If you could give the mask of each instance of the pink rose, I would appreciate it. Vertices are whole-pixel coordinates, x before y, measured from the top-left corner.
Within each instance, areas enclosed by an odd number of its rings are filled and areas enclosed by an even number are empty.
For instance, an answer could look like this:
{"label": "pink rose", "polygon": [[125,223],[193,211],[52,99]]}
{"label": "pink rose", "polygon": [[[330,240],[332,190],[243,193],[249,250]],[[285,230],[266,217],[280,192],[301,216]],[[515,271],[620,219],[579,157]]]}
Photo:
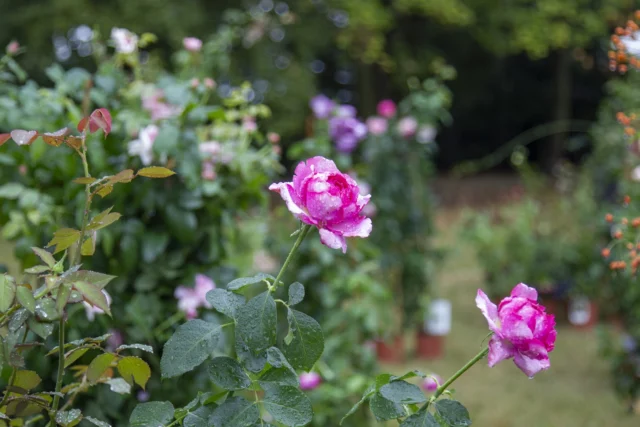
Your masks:
{"label": "pink rose", "polygon": [[387,99],[379,102],[377,106],[377,111],[379,115],[386,118],[390,118],[394,116],[397,110],[396,105],[392,100]]}
{"label": "pink rose", "polygon": [[321,378],[319,374],[315,372],[311,372],[309,373],[305,372],[300,375],[299,378],[300,390],[312,390],[318,387],[321,382]]}
{"label": "pink rose", "polygon": [[399,134],[404,138],[409,138],[413,137],[416,133],[418,127],[418,123],[415,118],[408,116],[410,117],[405,117],[400,120],[397,125],[397,129]]}
{"label": "pink rose", "polygon": [[211,78],[208,77],[204,78],[204,84],[207,89],[214,89],[216,86],[216,82]]}
{"label": "pink rose", "polygon": [[550,363],[548,355],[554,348],[556,338],[555,321],[554,316],[545,313],[545,308],[537,303],[537,291],[520,282],[511,292],[511,296],[503,299],[497,308],[482,290],[478,290],[476,304],[488,321],[489,329],[495,333],[489,343],[488,364],[491,368],[503,360],[514,358],[515,365],[531,378],[537,373],[550,367]]}
{"label": "pink rose", "polygon": [[7,54],[12,55],[16,54],[20,48],[20,43],[14,40],[7,45],[6,50]]}
{"label": "pink rose", "polygon": [[368,118],[366,122],[367,128],[369,133],[373,135],[381,135],[387,132],[388,125],[387,121],[384,117],[373,116]]}
{"label": "pink rose", "polygon": [[202,47],[203,43],[200,39],[193,37],[187,37],[183,39],[183,44],[185,49],[194,52],[200,51]]}
{"label": "pink rose", "polygon": [[277,144],[280,142],[281,138],[279,134],[274,132],[269,132],[267,135],[267,137],[268,141],[272,144]]}
{"label": "pink rose", "polygon": [[443,384],[442,378],[436,374],[432,374],[423,380],[422,387],[425,391],[430,392],[435,392],[439,386]]}
{"label": "pink rose", "polygon": [[197,274],[195,278],[195,284],[194,288],[180,286],[174,291],[174,296],[178,301],[178,308],[186,314],[187,319],[194,319],[197,315],[197,308],[202,307],[210,308],[210,305],[206,299],[206,293],[215,288],[215,284],[211,278],[201,274]]}
{"label": "pink rose", "polygon": [[341,248],[344,254],[347,248],[345,237],[368,237],[372,230],[372,223],[370,219],[360,213],[372,197],[368,195],[362,196],[355,180],[348,175],[340,172],[333,161],[318,156],[301,163],[296,167],[293,182],[273,183],[268,189],[279,193],[286,203],[287,207],[294,216],[305,223],[316,226],[319,230],[321,242],[328,247],[335,249]]}
{"label": "pink rose", "polygon": [[202,166],[201,177],[205,180],[211,181],[215,180],[217,175],[216,173],[214,164],[210,161],[205,161],[207,162],[203,162]]}

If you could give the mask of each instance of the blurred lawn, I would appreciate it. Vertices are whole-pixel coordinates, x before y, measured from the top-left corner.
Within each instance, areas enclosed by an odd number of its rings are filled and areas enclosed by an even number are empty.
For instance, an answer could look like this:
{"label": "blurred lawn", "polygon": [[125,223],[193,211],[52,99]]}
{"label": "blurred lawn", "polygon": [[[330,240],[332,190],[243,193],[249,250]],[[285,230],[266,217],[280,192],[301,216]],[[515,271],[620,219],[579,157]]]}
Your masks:
{"label": "blurred lawn", "polygon": [[[596,330],[577,330],[568,325],[561,325],[558,329],[558,336],[555,350],[551,354],[551,369],[529,380],[510,360],[490,369],[484,361],[476,365],[454,384],[457,398],[467,406],[470,411],[474,426],[489,427],[640,427],[640,415],[629,415],[625,406],[618,401],[612,389],[607,362],[599,356]],[[385,366],[391,373],[402,373],[412,369],[419,369],[425,372],[433,371],[446,379],[477,353],[481,342],[488,332],[486,322],[476,307],[474,301],[477,289],[483,286],[482,280],[483,274],[473,255],[471,248],[458,241],[452,248],[458,228],[448,215],[438,220],[442,242],[450,251],[440,273],[436,291],[440,296],[450,299],[453,304],[453,319],[452,332],[447,338],[445,359],[431,362],[422,360],[408,361],[402,366]]]}

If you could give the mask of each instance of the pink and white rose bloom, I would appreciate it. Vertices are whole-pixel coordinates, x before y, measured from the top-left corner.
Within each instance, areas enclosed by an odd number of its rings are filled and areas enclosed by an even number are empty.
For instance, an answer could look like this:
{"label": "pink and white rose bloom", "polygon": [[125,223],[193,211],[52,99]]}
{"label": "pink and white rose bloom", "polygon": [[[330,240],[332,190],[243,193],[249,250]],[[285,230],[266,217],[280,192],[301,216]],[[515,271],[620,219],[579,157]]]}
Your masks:
{"label": "pink and white rose bloom", "polygon": [[476,301],[477,306],[488,321],[489,329],[494,333],[489,343],[488,364],[491,367],[504,360],[513,358],[516,365],[530,378],[539,372],[550,367],[548,353],[554,349],[556,337],[555,322],[554,316],[546,313],[545,308],[537,303],[538,294],[536,290],[520,282],[512,291],[510,296],[503,299],[498,306],[492,303],[482,290],[478,290]]}
{"label": "pink and white rose bloom", "polygon": [[128,150],[129,155],[140,157],[142,164],[146,166],[150,165],[153,160],[153,145],[160,129],[155,125],[148,125],[139,132],[138,139],[130,142],[129,141]]}
{"label": "pink and white rose bloom", "polygon": [[183,39],[183,45],[185,49],[189,51],[196,52],[201,50],[203,44],[202,40],[199,39],[194,37],[187,37]]}
{"label": "pink and white rose bloom", "polygon": [[316,388],[320,385],[321,381],[321,377],[318,373],[314,372],[303,372],[299,377],[299,381],[300,389],[307,391],[312,390]]}
{"label": "pink and white rose bloom", "polygon": [[163,101],[164,93],[161,89],[155,89],[149,94],[142,96],[142,108],[149,112],[152,120],[157,121],[173,117],[179,115],[181,110],[180,107],[167,103]]}
{"label": "pink and white rose bloom", "polygon": [[402,137],[407,139],[413,137],[416,133],[418,126],[418,121],[413,117],[409,116],[407,117],[402,117],[397,124],[397,131]]}
{"label": "pink and white rose bloom", "polygon": [[137,49],[138,45],[138,36],[130,31],[126,29],[118,28],[112,28],[111,33],[111,39],[117,52],[127,54],[133,53]]}
{"label": "pink and white rose bloom", "polygon": [[[84,307],[87,319],[92,322],[94,321],[97,314],[104,314],[104,311],[98,307],[91,304],[85,301],[82,301]],[[107,302],[108,306],[110,306],[112,301],[110,295],[104,290],[101,291],[105,295]]]}
{"label": "pink and white rose bloom", "polygon": [[211,306],[206,299],[206,294],[215,288],[215,282],[206,275],[198,274],[195,277],[195,285],[193,288],[182,286],[177,287],[174,293],[174,297],[178,300],[178,308],[186,314],[187,319],[194,319],[197,315],[197,309],[200,307],[211,308]]}
{"label": "pink and white rose bloom", "polygon": [[379,115],[385,118],[389,118],[393,117],[396,113],[397,109],[396,105],[391,99],[386,99],[379,102],[377,106],[377,111]]}
{"label": "pink and white rose bloom", "polygon": [[345,254],[347,247],[345,237],[368,237],[372,230],[372,220],[361,213],[370,200],[371,195],[361,195],[357,182],[348,175],[339,171],[334,162],[323,157],[318,156],[299,163],[296,168],[292,182],[273,183],[269,189],[280,194],[292,214],[304,223],[315,226],[319,229],[320,239],[323,244],[334,249],[341,249]]}
{"label": "pink and white rose bloom", "polygon": [[377,116],[371,116],[366,121],[367,128],[369,133],[376,136],[381,135],[386,133],[388,128],[388,124],[387,119]]}

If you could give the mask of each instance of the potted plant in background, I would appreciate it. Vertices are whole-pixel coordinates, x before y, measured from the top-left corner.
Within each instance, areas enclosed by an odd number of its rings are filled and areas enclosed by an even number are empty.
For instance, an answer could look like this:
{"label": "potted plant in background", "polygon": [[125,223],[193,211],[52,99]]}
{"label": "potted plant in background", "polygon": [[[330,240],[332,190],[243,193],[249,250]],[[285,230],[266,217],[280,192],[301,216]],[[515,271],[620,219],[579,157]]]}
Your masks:
{"label": "potted plant in background", "polygon": [[418,358],[431,359],[436,359],[441,358],[444,354],[444,349],[445,337],[451,332],[452,314],[452,306],[450,301],[446,299],[438,298],[430,301],[425,312],[424,324],[422,329],[418,329],[416,339],[416,355]]}

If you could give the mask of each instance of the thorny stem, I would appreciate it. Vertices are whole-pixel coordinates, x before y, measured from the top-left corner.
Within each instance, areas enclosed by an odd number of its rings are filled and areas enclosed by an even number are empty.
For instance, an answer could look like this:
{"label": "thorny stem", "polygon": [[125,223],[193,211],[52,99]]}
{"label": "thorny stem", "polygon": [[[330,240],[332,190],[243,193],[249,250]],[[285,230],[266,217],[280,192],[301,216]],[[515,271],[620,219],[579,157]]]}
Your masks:
{"label": "thorny stem", "polygon": [[291,260],[292,260],[293,256],[308,233],[311,229],[311,225],[304,224],[298,233],[298,237],[287,257],[280,270],[274,282],[274,288],[271,290],[275,290],[279,285],[279,281]]}
{"label": "thorny stem", "polygon": [[[58,366],[55,391],[57,393],[54,397],[50,413],[50,420],[48,425],[55,425],[55,418],[58,412],[60,401],[60,397],[59,393],[61,392],[64,373],[65,356],[65,316],[62,315],[59,322],[59,337]],[[70,267],[75,266],[80,261],[82,248],[91,205],[91,199],[90,184],[85,184],[85,203],[79,241],[77,246],[70,257]],[[85,177],[90,177],[87,156],[87,152],[85,140],[86,138],[86,133],[82,140],[82,144],[81,148],[78,152],[82,160]]]}

